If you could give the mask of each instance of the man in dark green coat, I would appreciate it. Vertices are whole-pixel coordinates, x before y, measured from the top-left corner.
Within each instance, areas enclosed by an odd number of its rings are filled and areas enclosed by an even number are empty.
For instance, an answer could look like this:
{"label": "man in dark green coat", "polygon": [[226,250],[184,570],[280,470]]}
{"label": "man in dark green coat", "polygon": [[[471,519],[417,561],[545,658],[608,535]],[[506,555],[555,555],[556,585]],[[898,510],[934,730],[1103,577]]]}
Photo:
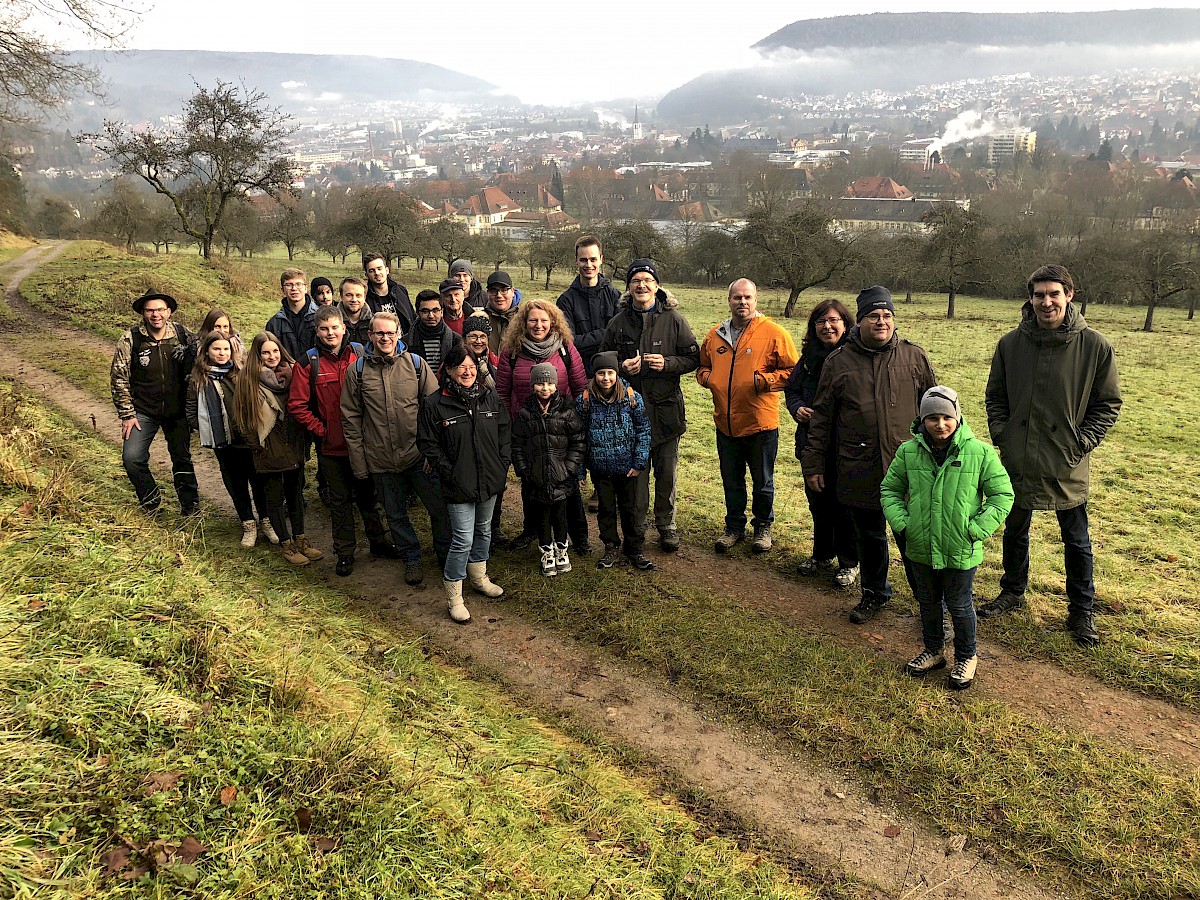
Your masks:
{"label": "man in dark green coat", "polygon": [[997,616],[1022,607],[1028,583],[1030,526],[1033,509],[1055,510],[1064,546],[1068,606],[1067,629],[1081,646],[1095,646],[1100,642],[1094,621],[1093,557],[1087,515],[1090,454],[1116,422],[1122,403],[1113,348],[1103,336],[1088,326],[1073,301],[1073,278],[1064,267],[1053,265],[1040,267],[1028,280],[1029,301],[1023,307],[1021,324],[998,341],[984,398],[990,435],[1012,480],[1016,501],[1006,521],[1003,539],[1003,570],[1000,596],[978,609],[980,617]]}

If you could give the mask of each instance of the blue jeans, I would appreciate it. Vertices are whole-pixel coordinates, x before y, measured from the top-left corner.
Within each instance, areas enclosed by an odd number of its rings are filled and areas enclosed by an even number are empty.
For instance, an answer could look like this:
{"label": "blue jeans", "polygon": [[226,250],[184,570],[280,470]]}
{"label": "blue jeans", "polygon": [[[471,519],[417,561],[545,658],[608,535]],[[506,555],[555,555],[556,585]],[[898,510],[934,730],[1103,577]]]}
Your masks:
{"label": "blue jeans", "polygon": [[928,565],[910,560],[908,570],[919,606],[924,648],[933,655],[941,655],[944,644],[943,604],[949,612],[954,628],[954,649],[956,662],[976,656],[976,616],[973,604],[973,583],[976,570],[936,569]]}
{"label": "blue jeans", "polygon": [[717,447],[726,508],[725,532],[735,534],[744,534],[747,522],[746,513],[747,497],[745,474],[749,468],[752,485],[751,509],[754,525],[770,525],[773,521],[773,499],[774,495],[773,472],[778,449],[779,433],[777,428],[742,437],[731,437],[716,431]]}
{"label": "blue jeans", "polygon": [[[1069,612],[1092,612],[1095,595],[1093,572],[1094,566],[1086,503],[1074,508],[1056,511],[1064,548],[1065,578]],[[1006,520],[1002,541],[1003,574],[1000,583],[1002,591],[1023,597],[1028,587],[1030,561],[1029,554],[1029,535],[1033,510],[1014,506]]]}
{"label": "blue jeans", "polygon": [[171,459],[174,485],[182,510],[189,511],[199,504],[198,486],[190,451],[190,431],[187,421],[183,416],[167,419],[159,419],[139,412],[136,416],[138,427],[133,429],[122,445],[122,463],[142,507],[148,510],[157,509],[161,502],[160,491],[149,466],[150,448],[153,439],[161,428],[166,439],[168,451]]}
{"label": "blue jeans", "polygon": [[446,559],[443,576],[445,581],[456,582],[465,580],[467,563],[486,562],[489,558],[492,518],[497,496],[492,497],[480,503],[448,503],[446,507],[450,523],[451,543]]}
{"label": "blue jeans", "polygon": [[423,461],[402,472],[372,474],[388,523],[394,543],[404,561],[411,564],[420,562],[421,548],[408,512],[409,506],[415,497],[419,497],[429,514],[434,547],[440,565],[444,565],[451,545],[450,526],[446,506],[441,496],[441,486],[435,474],[425,474]]}

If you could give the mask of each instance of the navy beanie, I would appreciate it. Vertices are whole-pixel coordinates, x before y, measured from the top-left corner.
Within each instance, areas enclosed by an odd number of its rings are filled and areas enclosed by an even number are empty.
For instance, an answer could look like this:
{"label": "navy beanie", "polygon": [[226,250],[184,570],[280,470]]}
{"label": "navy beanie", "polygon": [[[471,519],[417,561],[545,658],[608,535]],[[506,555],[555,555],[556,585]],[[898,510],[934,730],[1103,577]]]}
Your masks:
{"label": "navy beanie", "polygon": [[645,272],[651,275],[656,281],[661,283],[657,269],[652,260],[648,258],[640,258],[634,260],[629,266],[627,270],[625,279],[627,284],[637,273]]}
{"label": "navy beanie", "polygon": [[895,314],[895,307],[890,292],[882,286],[876,285],[861,291],[857,298],[857,307],[856,322],[861,320],[867,315],[876,310],[887,310]]}

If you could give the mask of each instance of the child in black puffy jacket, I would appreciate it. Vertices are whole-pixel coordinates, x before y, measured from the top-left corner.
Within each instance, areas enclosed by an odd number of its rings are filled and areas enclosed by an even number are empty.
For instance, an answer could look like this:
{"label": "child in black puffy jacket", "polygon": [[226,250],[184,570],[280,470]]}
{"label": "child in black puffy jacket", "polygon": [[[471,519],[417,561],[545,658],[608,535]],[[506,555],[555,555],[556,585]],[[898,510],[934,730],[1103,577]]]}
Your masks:
{"label": "child in black puffy jacket", "polygon": [[583,426],[572,400],[558,392],[558,373],[553,365],[542,363],[532,368],[530,377],[532,392],[513,424],[512,449],[514,469],[525,485],[527,498],[532,505],[530,520],[536,524],[541,555],[542,575],[549,576],[572,571],[567,549],[567,521],[566,502],[574,487],[585,458],[586,442]]}

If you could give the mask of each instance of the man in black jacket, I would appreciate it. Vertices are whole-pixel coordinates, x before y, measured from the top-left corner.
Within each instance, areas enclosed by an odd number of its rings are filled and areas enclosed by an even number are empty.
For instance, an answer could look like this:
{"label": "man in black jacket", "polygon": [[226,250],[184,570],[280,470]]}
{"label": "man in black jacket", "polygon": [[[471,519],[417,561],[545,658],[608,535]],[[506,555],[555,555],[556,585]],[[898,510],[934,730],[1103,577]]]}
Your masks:
{"label": "man in black jacket", "polygon": [[570,286],[557,300],[557,306],[563,312],[572,331],[576,348],[579,352],[589,378],[593,375],[593,358],[600,348],[607,325],[617,313],[621,294],[601,272],[603,261],[602,244],[594,235],[583,235],[576,243],[576,259],[578,274]]}
{"label": "man in black jacket", "polygon": [[275,335],[294,360],[301,360],[316,343],[314,317],[317,306],[307,294],[306,272],[297,268],[287,268],[281,273],[280,282],[283,293],[281,307],[267,322],[264,328]]}
{"label": "man in black jacket", "polygon": [[364,272],[368,281],[367,301],[372,313],[391,312],[399,317],[403,331],[407,331],[416,322],[416,315],[407,288],[390,277],[390,271],[387,260],[379,253],[365,253],[362,260]]}
{"label": "man in black jacket", "polygon": [[417,321],[403,337],[403,341],[409,352],[424,359],[429,365],[433,373],[438,373],[443,359],[452,347],[461,342],[461,338],[446,325],[440,295],[432,290],[423,290],[417,296]]}

